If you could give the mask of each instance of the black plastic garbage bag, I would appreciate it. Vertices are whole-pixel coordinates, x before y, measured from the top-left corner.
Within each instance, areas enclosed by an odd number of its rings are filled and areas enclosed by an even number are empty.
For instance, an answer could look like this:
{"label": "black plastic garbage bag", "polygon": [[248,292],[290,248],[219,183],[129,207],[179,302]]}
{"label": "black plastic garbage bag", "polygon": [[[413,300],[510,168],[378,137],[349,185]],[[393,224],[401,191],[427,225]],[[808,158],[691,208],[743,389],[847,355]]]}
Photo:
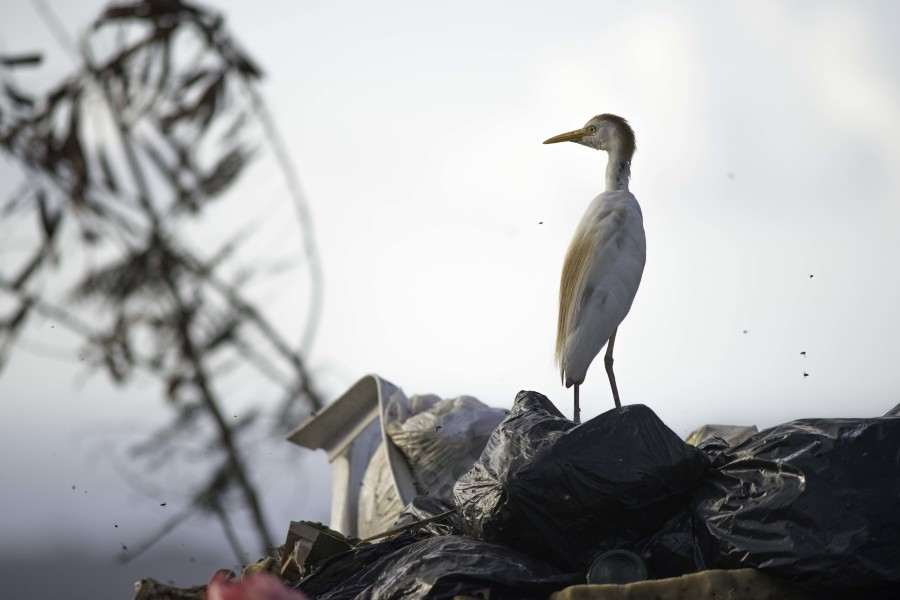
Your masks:
{"label": "black plastic garbage bag", "polygon": [[360,594],[364,593],[379,576],[385,568],[386,558],[398,551],[416,542],[418,536],[413,532],[406,532],[392,539],[373,544],[359,546],[355,549],[332,557],[313,573],[300,581],[296,588],[301,590],[313,600],[327,598],[332,600],[356,598]]}
{"label": "black plastic garbage bag", "polygon": [[798,420],[760,432],[740,445],[716,453],[714,463],[698,493],[694,509],[695,530],[709,568],[756,567],[814,589],[848,591],[837,595],[844,597],[872,597],[877,592],[900,591],[900,417],[884,417],[867,419]]}
{"label": "black plastic garbage bag", "polygon": [[[677,514],[661,527],[649,538],[631,549],[643,558],[650,572],[655,579],[676,577],[706,569],[708,562],[701,552],[695,532],[696,525],[693,512],[690,508]],[[712,463],[719,454],[731,447],[723,438],[711,437],[696,446]]]}
{"label": "black plastic garbage bag", "polygon": [[689,511],[691,495],[709,464],[704,455],[681,440],[645,405],[632,405],[609,411],[580,425],[566,419],[545,396],[535,392],[520,392],[508,417],[496,428],[476,465],[458,481],[453,492],[467,535],[509,546],[568,568],[585,569],[593,557],[611,548],[634,548],[676,515]]}
{"label": "black plastic garbage bag", "polygon": [[405,534],[394,540],[361,548],[333,558],[315,573],[301,582],[298,587],[313,600],[389,600],[450,599],[457,595],[474,594],[488,588],[491,600],[523,600],[547,598],[552,592],[577,582],[580,576],[562,573],[551,565],[512,549],[461,536],[437,536],[418,541],[413,534]]}
{"label": "black plastic garbage bag", "polygon": [[694,531],[694,524],[692,512],[688,510],[677,514],[648,539],[634,546],[631,550],[642,557],[652,578],[657,579],[677,577],[705,569],[706,559],[700,555]]}

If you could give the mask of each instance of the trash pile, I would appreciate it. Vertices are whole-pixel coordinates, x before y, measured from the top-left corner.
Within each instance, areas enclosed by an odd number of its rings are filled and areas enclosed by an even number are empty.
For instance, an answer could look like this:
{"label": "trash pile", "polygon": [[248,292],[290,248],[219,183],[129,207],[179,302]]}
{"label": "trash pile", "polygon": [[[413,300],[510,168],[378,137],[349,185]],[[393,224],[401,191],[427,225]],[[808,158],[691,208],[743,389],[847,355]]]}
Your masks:
{"label": "trash pile", "polygon": [[[708,437],[694,446],[683,441],[646,406],[633,405],[611,410],[579,425],[565,418],[543,394],[520,391],[509,414],[496,414],[473,399],[428,400],[399,419],[386,418],[390,406],[397,413],[397,389],[378,385],[384,444],[399,442],[413,475],[405,475],[417,491],[387,530],[360,541],[356,534],[306,522],[292,523],[285,545],[251,571],[270,571],[311,600],[452,598],[527,599],[700,597],[759,598],[893,598],[900,587],[900,422],[896,409],[884,417],[861,419],[801,419],[760,432],[734,430],[733,446],[721,437]],[[368,440],[369,465],[383,445]],[[340,457],[352,443],[330,449],[329,456]],[[364,419],[356,425],[357,434],[370,426]]]}

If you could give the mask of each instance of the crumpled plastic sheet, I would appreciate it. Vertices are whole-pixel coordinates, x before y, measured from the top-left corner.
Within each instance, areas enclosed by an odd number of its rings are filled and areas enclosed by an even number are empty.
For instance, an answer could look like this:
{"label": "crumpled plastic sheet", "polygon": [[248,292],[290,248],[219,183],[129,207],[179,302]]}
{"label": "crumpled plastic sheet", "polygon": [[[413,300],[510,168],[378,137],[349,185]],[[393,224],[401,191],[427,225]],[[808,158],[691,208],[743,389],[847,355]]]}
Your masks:
{"label": "crumpled plastic sheet", "polygon": [[398,420],[385,424],[385,430],[391,439],[404,455],[411,469],[417,490],[421,493],[451,501],[453,487],[458,477],[467,472],[482,452],[493,430],[505,417],[505,410],[489,407],[472,396],[461,396],[456,398],[437,401],[427,408],[403,420]]}
{"label": "crumpled plastic sheet", "polygon": [[508,416],[495,430],[476,465],[455,484],[454,495],[467,535],[516,548],[565,568],[585,569],[598,554],[614,548],[634,548],[653,536],[670,519],[689,510],[692,493],[709,465],[704,454],[681,440],[645,405],[631,405],[609,411],[579,425],[566,419],[546,397],[536,392],[520,392]]}
{"label": "crumpled plastic sheet", "polygon": [[512,549],[461,536],[436,536],[417,541],[414,534],[406,533],[393,540],[360,548],[333,558],[315,573],[296,586],[309,596],[310,600],[387,600],[452,599],[455,595],[472,594],[488,588],[491,600],[515,600],[544,599],[555,591],[577,582],[584,575],[562,573],[553,566]]}
{"label": "crumpled plastic sheet", "polygon": [[843,597],[872,597],[878,593],[897,599],[900,595],[900,417],[893,416],[867,419],[803,419],[765,430],[734,448],[709,446],[708,454],[715,462],[699,490],[694,507],[694,529],[709,568],[756,567],[811,588],[834,591],[843,590]]}

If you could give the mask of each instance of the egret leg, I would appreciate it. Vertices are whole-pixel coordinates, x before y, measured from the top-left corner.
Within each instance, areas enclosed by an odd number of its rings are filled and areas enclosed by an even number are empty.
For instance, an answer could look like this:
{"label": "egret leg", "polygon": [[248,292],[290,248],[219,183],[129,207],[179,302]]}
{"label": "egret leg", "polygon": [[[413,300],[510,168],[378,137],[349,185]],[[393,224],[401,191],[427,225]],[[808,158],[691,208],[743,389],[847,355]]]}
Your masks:
{"label": "egret leg", "polygon": [[613,351],[617,330],[617,328],[612,334],[607,345],[607,350],[604,359],[606,371],[608,376],[612,391],[616,408],[620,408],[621,406],[620,400],[613,369]]}
{"label": "egret leg", "polygon": [[580,423],[580,417],[579,394],[579,385],[574,383],[574,423]]}

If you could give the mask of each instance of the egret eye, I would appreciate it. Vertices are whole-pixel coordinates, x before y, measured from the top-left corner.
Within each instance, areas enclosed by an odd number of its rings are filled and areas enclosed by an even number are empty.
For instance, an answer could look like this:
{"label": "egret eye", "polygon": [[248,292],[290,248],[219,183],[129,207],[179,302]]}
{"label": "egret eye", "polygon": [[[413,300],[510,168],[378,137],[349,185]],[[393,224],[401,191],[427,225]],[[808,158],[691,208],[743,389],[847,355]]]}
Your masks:
{"label": "egret eye", "polygon": [[589,134],[594,134],[596,131],[597,130],[595,126],[592,125],[588,127],[587,130]]}

